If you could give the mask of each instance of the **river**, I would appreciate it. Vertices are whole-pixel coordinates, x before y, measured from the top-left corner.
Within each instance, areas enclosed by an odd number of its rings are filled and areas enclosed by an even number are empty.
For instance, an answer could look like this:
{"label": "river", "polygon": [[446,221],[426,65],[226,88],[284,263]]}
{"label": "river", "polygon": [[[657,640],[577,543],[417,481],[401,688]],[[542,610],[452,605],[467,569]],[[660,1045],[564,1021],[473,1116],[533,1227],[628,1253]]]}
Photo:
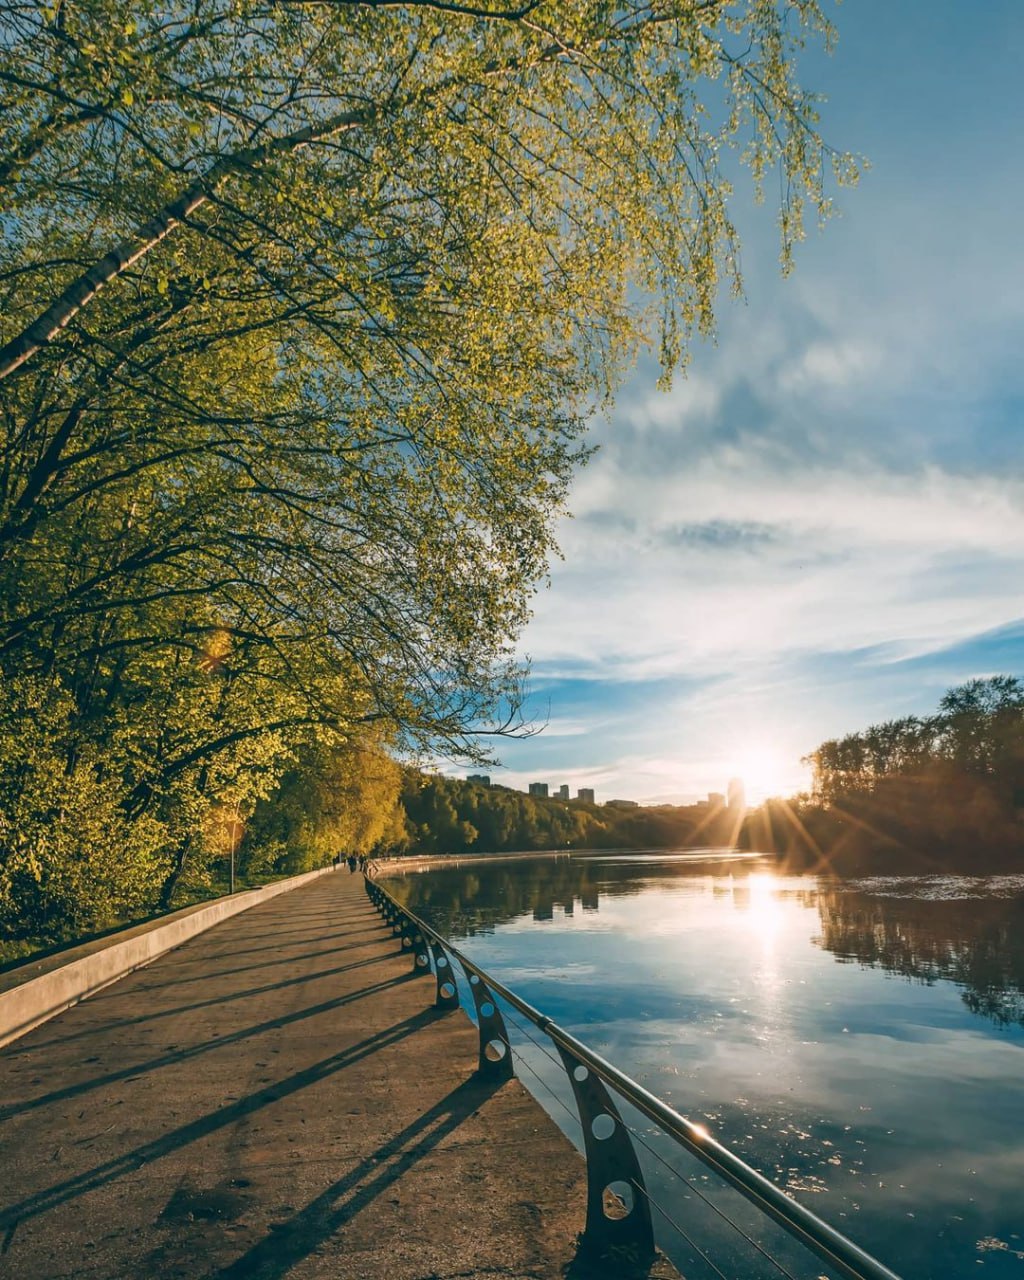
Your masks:
{"label": "river", "polygon": [[[586,855],[474,863],[387,878],[392,891],[505,984],[611,1060],[908,1280],[946,1280],[967,1276],[1024,1279],[1024,876],[835,878],[780,874],[775,858],[687,852],[674,854]],[[623,1116],[638,1135],[660,1243],[690,1280],[718,1274],[749,1280],[783,1274],[722,1219],[730,1216],[796,1277],[820,1277],[823,1267],[628,1108]],[[521,1079],[578,1146],[581,1141],[567,1083],[547,1054],[509,1023]]]}

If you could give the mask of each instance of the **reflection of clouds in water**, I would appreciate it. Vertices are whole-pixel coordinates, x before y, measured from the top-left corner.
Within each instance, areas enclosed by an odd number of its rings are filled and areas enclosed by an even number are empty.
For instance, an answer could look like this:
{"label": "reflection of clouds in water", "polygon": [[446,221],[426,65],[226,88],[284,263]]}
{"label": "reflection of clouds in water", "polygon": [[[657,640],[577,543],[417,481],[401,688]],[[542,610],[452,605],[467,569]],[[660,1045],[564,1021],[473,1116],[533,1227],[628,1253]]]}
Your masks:
{"label": "reflection of clouds in water", "polygon": [[639,882],[636,896],[619,895],[602,897],[599,923],[590,918],[573,926],[613,931],[627,942],[644,942],[655,938],[692,937],[695,931],[728,929],[743,935],[774,935],[784,929],[794,929],[806,935],[814,921],[813,899],[807,892],[807,881],[757,869],[741,873],[707,874],[669,882],[653,878]]}
{"label": "reflection of clouds in water", "polygon": [[[550,919],[540,922],[529,916],[523,916],[507,921],[500,922],[500,936],[512,935],[535,934],[540,927],[550,934],[561,928],[570,919],[561,907],[553,907]],[[615,920],[605,913],[603,902],[600,916],[595,912],[589,913],[585,923],[582,927],[587,933],[602,934],[611,934],[619,931]],[[460,935],[451,933],[453,941],[459,942]]]}
{"label": "reflection of clouds in water", "polygon": [[[1019,1208],[1021,1183],[1024,1172],[1024,1143],[1000,1150],[959,1148],[953,1161],[936,1161],[935,1156],[943,1153],[938,1149],[922,1157],[912,1152],[896,1169],[884,1189],[893,1201],[911,1206],[920,1202],[922,1190],[926,1188],[932,1206],[952,1212],[964,1207],[977,1197],[965,1194],[962,1176],[966,1175],[989,1207],[994,1209],[998,1197],[1013,1211]],[[946,1169],[946,1177],[936,1171]]]}
{"label": "reflection of clouds in water", "polygon": [[[480,910],[492,931],[472,937],[465,948],[486,969],[758,1168],[908,1277],[969,1275],[983,1238],[1010,1240],[1019,1226],[1019,1188],[1024,1179],[1024,1029],[975,1016],[963,1003],[1024,982],[1024,932],[1015,886],[1023,877],[875,877],[854,882],[780,875],[774,862],[638,865],[620,857],[587,866],[563,862],[500,868],[452,878],[463,925]],[[985,1252],[986,1275],[1003,1280],[1021,1265],[1007,1250]],[[536,1065],[560,1089],[558,1070],[538,1053]]]}
{"label": "reflection of clouds in water", "polygon": [[[871,1033],[846,1033],[838,1047],[834,1040],[810,1041],[776,1039],[767,1044],[758,1042],[749,1024],[729,1024],[727,1037],[704,1024],[617,1023],[615,1038],[624,1049],[641,1028],[649,1042],[661,1032],[666,1059],[696,1082],[702,1090],[733,1098],[759,1090],[765,1098],[799,1090],[801,1101],[808,1109],[855,1115],[870,1101],[883,1074],[886,1096],[875,1101],[886,1113],[909,1114],[927,1104],[929,1092],[949,1101],[956,1097],[958,1118],[966,1119],[975,1111],[983,1118],[990,1115],[991,1099],[987,1086],[1024,1077],[1024,1046],[998,1041],[972,1031],[948,1032],[922,1027],[902,1040]],[[1024,1134],[1024,1093],[1018,1091],[1017,1104]]]}
{"label": "reflection of clouds in water", "polygon": [[558,982],[599,975],[599,970],[596,964],[576,963],[556,963],[550,966],[540,965],[501,965],[501,982],[515,989],[517,983],[544,981]]}

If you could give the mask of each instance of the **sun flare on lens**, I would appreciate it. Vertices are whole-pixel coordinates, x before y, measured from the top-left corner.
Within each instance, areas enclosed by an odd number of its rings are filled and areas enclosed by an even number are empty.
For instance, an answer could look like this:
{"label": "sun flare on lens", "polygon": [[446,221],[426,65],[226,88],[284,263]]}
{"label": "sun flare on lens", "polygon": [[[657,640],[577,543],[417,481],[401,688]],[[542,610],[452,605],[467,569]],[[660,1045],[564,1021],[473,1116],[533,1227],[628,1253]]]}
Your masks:
{"label": "sun flare on lens", "polygon": [[788,794],[794,790],[794,762],[776,748],[766,744],[744,744],[733,756],[735,775],[743,780],[748,804],[758,804],[769,798]]}

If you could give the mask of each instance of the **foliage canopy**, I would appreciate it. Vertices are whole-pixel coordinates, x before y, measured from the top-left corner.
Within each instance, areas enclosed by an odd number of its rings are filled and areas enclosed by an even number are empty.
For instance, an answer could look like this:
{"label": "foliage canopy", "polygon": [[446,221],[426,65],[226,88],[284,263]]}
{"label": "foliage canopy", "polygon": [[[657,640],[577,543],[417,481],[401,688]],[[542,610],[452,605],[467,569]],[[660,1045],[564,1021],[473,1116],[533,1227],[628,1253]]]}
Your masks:
{"label": "foliage canopy", "polygon": [[[798,86],[793,61],[806,37],[833,38],[818,0],[623,0],[528,0],[520,5],[342,0],[141,0],[128,11],[111,0],[0,1],[0,675],[0,778],[8,817],[3,858],[43,884],[37,845],[65,827],[76,808],[31,801],[36,819],[20,818],[31,774],[61,775],[75,796],[101,792],[127,833],[149,823],[150,873],[170,866],[171,885],[224,805],[249,816],[288,770],[333,744],[356,761],[365,742],[473,753],[478,733],[515,724],[521,675],[511,647],[553,549],[552,523],[582,457],[585,415],[646,337],[656,335],[666,372],[682,363],[689,334],[710,328],[719,281],[738,283],[738,252],[720,154],[735,145],[759,181],[778,170],[783,260],[801,234],[804,205],[826,214],[825,176],[853,177],[853,165],[820,142],[814,99]],[[25,755],[25,726],[41,717],[54,726],[47,755]]]}

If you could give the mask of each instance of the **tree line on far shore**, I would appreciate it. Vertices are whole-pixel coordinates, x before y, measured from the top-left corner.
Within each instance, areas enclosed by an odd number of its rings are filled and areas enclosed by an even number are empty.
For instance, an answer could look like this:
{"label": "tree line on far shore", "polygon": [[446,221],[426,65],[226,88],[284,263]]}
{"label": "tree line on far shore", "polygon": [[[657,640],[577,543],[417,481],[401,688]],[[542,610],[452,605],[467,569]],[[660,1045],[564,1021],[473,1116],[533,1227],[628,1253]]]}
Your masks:
{"label": "tree line on far shore", "polygon": [[[774,827],[787,833],[775,842],[808,858],[844,869],[857,866],[898,867],[909,863],[967,871],[1024,863],[1024,686],[1016,676],[1000,675],[966,682],[946,691],[934,716],[897,718],[823,743],[806,758],[812,769],[812,792],[799,807],[801,823],[785,825],[776,813]],[[762,816],[761,831],[770,824]]]}
{"label": "tree line on far shore", "polygon": [[813,771],[810,793],[770,800],[741,817],[726,807],[664,805],[622,809],[531,797],[518,792],[435,777],[406,782],[403,798],[409,850],[430,853],[576,848],[662,848],[728,845],[787,854],[795,865],[830,867],[836,870],[924,868],[983,869],[1024,862],[1024,685],[1014,676],[1000,675],[971,681],[946,691],[934,716],[897,718],[823,743],[805,759]]}
{"label": "tree line on far shore", "polygon": [[532,796],[500,786],[490,786],[439,776],[408,775],[401,799],[407,825],[406,852],[431,854],[598,848],[667,848],[679,846],[730,844],[738,839],[741,816],[723,807],[710,810],[704,805],[680,806],[665,805],[624,808]]}

